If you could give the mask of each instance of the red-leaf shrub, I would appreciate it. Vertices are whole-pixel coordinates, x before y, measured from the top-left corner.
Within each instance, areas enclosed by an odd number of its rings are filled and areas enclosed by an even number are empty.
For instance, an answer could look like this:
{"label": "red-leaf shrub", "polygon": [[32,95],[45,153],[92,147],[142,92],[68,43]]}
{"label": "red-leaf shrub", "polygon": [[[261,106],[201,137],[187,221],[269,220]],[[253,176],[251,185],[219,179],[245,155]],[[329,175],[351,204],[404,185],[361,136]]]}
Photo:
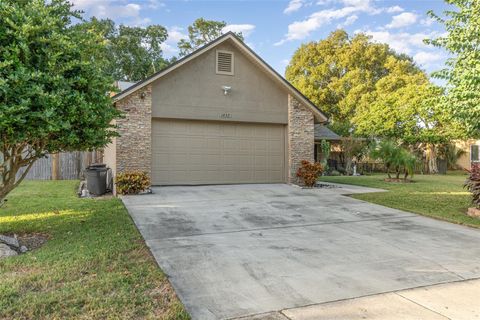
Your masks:
{"label": "red-leaf shrub", "polygon": [[115,181],[117,193],[125,195],[130,194],[137,194],[149,188],[151,183],[147,173],[138,171],[130,171],[117,174]]}
{"label": "red-leaf shrub", "polygon": [[468,191],[472,193],[472,202],[476,208],[480,208],[480,164],[478,163],[474,163],[476,164],[472,164],[471,170],[466,170],[469,172],[469,176],[465,182],[464,187],[468,189]]}
{"label": "red-leaf shrub", "polygon": [[306,160],[302,160],[301,162],[301,166],[297,171],[296,175],[303,180],[305,186],[309,187],[313,187],[315,184],[319,176],[323,171],[323,166],[318,162],[312,163]]}

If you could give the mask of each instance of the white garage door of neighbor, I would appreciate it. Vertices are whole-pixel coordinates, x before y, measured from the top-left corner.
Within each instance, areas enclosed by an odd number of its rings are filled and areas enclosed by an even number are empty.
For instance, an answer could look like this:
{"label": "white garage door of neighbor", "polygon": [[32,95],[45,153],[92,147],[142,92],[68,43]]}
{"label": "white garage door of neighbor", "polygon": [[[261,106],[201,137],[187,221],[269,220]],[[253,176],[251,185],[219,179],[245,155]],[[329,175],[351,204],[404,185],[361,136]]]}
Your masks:
{"label": "white garage door of neighbor", "polygon": [[245,183],[280,183],[285,181],[285,126],[276,124],[231,123],[182,120],[162,120],[152,120],[152,181],[154,185],[179,185]]}

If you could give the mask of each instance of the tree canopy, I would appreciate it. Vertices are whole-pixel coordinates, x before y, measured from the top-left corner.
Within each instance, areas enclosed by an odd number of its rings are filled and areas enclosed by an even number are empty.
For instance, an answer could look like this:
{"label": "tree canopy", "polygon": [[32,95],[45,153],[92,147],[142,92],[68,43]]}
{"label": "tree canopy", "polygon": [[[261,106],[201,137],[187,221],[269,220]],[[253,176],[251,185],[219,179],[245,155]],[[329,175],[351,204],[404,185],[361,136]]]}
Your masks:
{"label": "tree canopy", "polygon": [[79,13],[71,10],[71,4],[64,0],[53,0],[47,3],[42,0],[21,1],[13,0],[1,0],[0,5],[0,83],[0,203],[9,192],[19,184],[24,175],[16,179],[17,173],[22,167],[26,167],[25,175],[34,161],[48,153],[73,150],[89,150],[105,146],[115,134],[110,123],[119,113],[113,106],[108,92],[112,91],[113,79],[105,74],[102,68],[102,61],[91,57],[103,52],[105,43],[102,35],[95,32],[82,32],[78,27],[73,27],[71,21],[80,17]]}
{"label": "tree canopy", "polygon": [[454,6],[456,10],[448,10],[443,13],[445,17],[441,17],[432,12],[428,13],[439,22],[444,24],[447,32],[447,35],[426,41],[435,46],[444,48],[451,54],[451,58],[447,60],[445,69],[434,74],[436,77],[447,80],[447,93],[445,97],[442,101],[442,106],[454,115],[458,121],[460,121],[467,131],[468,135],[478,137],[480,134],[480,1],[476,0],[446,0],[446,2]]}
{"label": "tree canopy", "polygon": [[103,60],[105,72],[110,75],[116,80],[120,80],[136,82],[142,80],[156,72],[166,67],[171,62],[163,57],[163,51],[160,45],[167,39],[168,35],[166,28],[160,25],[150,25],[146,27],[135,27],[124,25],[116,26],[113,20],[107,19],[98,19],[94,17],[87,21],[79,24],[75,27],[86,32],[92,32],[101,34],[104,37],[106,46],[104,52],[97,52],[97,59]]}
{"label": "tree canopy", "polygon": [[[197,18],[188,28],[188,39],[183,39],[178,42],[178,47],[180,50],[180,56],[184,56],[188,54],[202,46],[212,41],[220,36],[224,33],[224,29],[228,24],[224,21],[207,20],[203,18]],[[243,35],[240,33],[235,33],[239,38],[243,40]]]}
{"label": "tree canopy", "polygon": [[351,132],[358,135],[401,139],[405,142],[439,143],[458,135],[459,128],[444,109],[439,106],[439,101],[443,93],[442,89],[432,84],[425,72],[418,68],[410,57],[396,53],[386,44],[372,42],[370,37],[363,34],[358,34],[351,38],[343,29],[332,32],[327,39],[302,45],[295,53],[286,71],[287,79],[331,117],[333,130],[347,137]]}

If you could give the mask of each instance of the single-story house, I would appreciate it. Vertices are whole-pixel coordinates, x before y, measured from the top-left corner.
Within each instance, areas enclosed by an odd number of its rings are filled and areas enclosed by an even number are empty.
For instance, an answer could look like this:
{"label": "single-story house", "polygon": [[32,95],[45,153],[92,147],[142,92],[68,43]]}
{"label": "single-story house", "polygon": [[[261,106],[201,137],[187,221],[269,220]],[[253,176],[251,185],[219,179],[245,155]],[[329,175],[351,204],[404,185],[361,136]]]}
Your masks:
{"label": "single-story house", "polygon": [[455,145],[457,149],[465,151],[458,159],[457,162],[457,167],[464,169],[470,170],[473,163],[480,163],[480,140],[472,139],[464,140],[455,141]]}
{"label": "single-story house", "polygon": [[245,183],[297,183],[296,171],[302,160],[314,161],[314,125],[327,122],[327,116],[231,32],[220,37],[144,80],[130,86],[113,97],[116,107],[125,113],[125,117],[116,120],[119,135],[104,151],[104,160],[114,173],[130,170],[140,170],[149,173],[153,185],[187,185]]}

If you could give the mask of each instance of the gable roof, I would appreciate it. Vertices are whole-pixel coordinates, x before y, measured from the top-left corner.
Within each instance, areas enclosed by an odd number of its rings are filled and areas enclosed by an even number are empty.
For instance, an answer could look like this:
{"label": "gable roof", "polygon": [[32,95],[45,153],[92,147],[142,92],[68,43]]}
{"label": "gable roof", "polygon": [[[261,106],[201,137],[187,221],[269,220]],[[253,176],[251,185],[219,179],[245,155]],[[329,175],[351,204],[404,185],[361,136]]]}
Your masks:
{"label": "gable roof", "polygon": [[323,124],[315,124],[314,131],[314,136],[315,140],[342,140],[342,137],[337,134],[331,130]]}
{"label": "gable roof", "polygon": [[159,71],[143,80],[138,82],[112,97],[115,102],[122,99],[137,90],[142,88],[183,65],[209,50],[215,46],[228,40],[233,41],[237,46],[245,54],[251,58],[264,68],[265,71],[276,80],[293,96],[299,101],[311,109],[315,116],[315,118],[321,122],[328,122],[328,117],[314,104],[291,84],[270,66],[232,32],[228,32],[184,57],[178,60],[167,67]]}

